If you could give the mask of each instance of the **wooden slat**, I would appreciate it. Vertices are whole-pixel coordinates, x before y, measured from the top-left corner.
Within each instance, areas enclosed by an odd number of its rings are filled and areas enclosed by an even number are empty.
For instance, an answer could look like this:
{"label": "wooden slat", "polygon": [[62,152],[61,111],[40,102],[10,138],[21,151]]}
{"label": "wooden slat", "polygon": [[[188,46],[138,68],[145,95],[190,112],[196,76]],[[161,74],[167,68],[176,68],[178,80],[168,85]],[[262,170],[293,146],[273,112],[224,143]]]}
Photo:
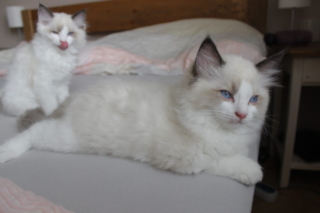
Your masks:
{"label": "wooden slat", "polygon": [[[292,161],[290,167],[291,169],[298,170],[310,170],[319,171],[320,169],[320,163],[317,162],[313,163],[308,163],[306,162],[297,155],[293,153],[292,157]],[[284,148],[282,144],[280,144],[280,141],[276,141],[276,150],[281,158],[283,158]],[[285,187],[287,186],[283,186],[281,187]]]}
{"label": "wooden slat", "polygon": [[319,85],[320,81],[320,57],[315,57],[313,58],[304,58],[304,66],[303,70],[304,70],[302,78],[302,84],[305,85]]}
{"label": "wooden slat", "polygon": [[304,170],[308,170],[319,171],[320,169],[320,163],[307,163],[298,156],[294,154],[292,160],[291,168],[293,169]]}
{"label": "wooden slat", "polygon": [[[87,9],[87,22],[89,23],[87,31],[89,33],[95,33],[126,30],[161,23],[190,18],[206,18],[213,17],[217,18],[236,19],[250,24],[264,33],[266,21],[265,23],[266,17],[258,17],[258,13],[261,16],[265,16],[266,12],[266,8],[261,7],[266,4],[267,0],[181,0],[116,0],[114,1],[106,1],[73,5],[49,8],[55,12],[63,12],[71,14],[83,9]],[[31,14],[32,22],[35,23],[37,19],[37,10],[30,10]],[[258,5],[260,6],[255,9],[254,7]]]}
{"label": "wooden slat", "polygon": [[304,45],[292,47],[289,50],[289,54],[294,57],[320,57],[320,42],[312,42],[307,45]]}
{"label": "wooden slat", "polygon": [[291,165],[294,147],[297,125],[298,114],[299,110],[299,106],[301,90],[303,67],[304,62],[303,58],[297,58],[293,60],[293,65],[291,75],[289,91],[290,91],[289,98],[287,120],[287,125],[285,135],[285,139],[284,156],[282,162],[281,176],[280,185],[282,187],[287,187],[289,182]]}
{"label": "wooden slat", "polygon": [[22,10],[22,15],[24,27],[24,34],[25,40],[30,41],[32,38],[35,31],[34,23],[35,23],[32,18],[32,12],[29,10],[24,10],[23,12]]}

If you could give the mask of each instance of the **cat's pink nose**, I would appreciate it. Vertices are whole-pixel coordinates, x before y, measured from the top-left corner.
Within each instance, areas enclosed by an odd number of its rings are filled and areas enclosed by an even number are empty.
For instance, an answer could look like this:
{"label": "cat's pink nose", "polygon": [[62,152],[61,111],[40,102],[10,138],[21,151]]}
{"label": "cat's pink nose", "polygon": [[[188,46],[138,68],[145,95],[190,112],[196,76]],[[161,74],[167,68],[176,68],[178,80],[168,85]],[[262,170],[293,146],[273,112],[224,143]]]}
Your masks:
{"label": "cat's pink nose", "polygon": [[235,112],[236,116],[241,120],[245,118],[246,118],[247,114],[239,113],[240,112]]}
{"label": "cat's pink nose", "polygon": [[68,42],[64,41],[60,41],[60,46],[58,47],[62,50],[64,50],[68,48]]}

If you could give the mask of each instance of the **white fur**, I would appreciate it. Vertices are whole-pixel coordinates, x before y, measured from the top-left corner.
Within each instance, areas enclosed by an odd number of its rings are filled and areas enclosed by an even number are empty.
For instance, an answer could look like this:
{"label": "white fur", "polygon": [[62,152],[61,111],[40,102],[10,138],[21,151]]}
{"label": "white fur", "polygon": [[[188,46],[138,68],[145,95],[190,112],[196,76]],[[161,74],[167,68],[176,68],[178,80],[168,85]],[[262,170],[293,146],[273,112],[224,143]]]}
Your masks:
{"label": "white fur", "polygon": [[[17,49],[7,76],[7,82],[4,88],[2,100],[3,107],[6,112],[11,115],[18,116],[31,109],[42,107],[44,111],[47,115],[51,114],[69,95],[68,85],[73,71],[77,63],[77,56],[79,51],[85,44],[85,31],[77,27],[76,23],[72,20],[71,16],[63,13],[54,13],[51,19],[49,15],[45,16],[39,13],[39,19],[42,20],[45,18],[45,22],[38,21],[37,32],[30,44],[25,44]],[[59,49],[60,41],[68,42],[69,46],[66,50]],[[57,34],[52,32],[62,25],[62,30]],[[67,36],[70,31],[74,32],[74,36]]]}
{"label": "white fur", "polygon": [[[129,158],[150,164],[158,168],[169,170],[183,174],[194,174],[203,171],[224,177],[229,177],[248,185],[255,184],[263,178],[260,166],[254,161],[244,156],[243,153],[248,153],[248,144],[258,142],[267,107],[269,101],[268,88],[259,86],[259,81],[262,77],[256,67],[246,60],[236,56],[224,56],[225,65],[221,67],[219,76],[209,75],[200,76],[190,84],[189,79],[170,84],[157,79],[151,80],[119,77],[112,81],[101,83],[85,92],[71,97],[62,117],[55,119],[48,119],[35,124],[31,128],[0,146],[0,162],[5,162],[15,158],[32,147],[38,149],[62,152],[76,152],[109,155],[117,157]],[[228,84],[237,86],[233,101],[225,100],[219,91],[228,89]],[[250,98],[255,95],[259,95],[259,102],[255,104],[249,103]],[[241,120],[236,115],[237,110],[247,114],[247,117]]]}

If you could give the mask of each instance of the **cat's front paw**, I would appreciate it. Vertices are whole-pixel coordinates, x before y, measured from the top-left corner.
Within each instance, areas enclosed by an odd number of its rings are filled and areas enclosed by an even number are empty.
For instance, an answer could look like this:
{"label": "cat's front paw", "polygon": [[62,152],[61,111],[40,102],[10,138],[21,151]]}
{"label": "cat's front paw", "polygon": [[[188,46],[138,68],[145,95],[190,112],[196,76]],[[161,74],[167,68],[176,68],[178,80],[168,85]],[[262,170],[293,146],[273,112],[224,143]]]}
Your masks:
{"label": "cat's front paw", "polygon": [[262,180],[263,174],[260,165],[256,162],[246,157],[238,155],[234,156],[232,156],[219,159],[216,163],[215,166],[211,167],[208,169],[206,171],[212,174],[219,175],[217,176],[229,177],[243,184],[248,185],[253,185]]}
{"label": "cat's front paw", "polygon": [[262,180],[263,176],[262,169],[261,171],[261,166],[253,160],[247,158],[243,159],[241,165],[239,163],[239,166],[235,173],[234,174],[233,179],[237,180],[237,181],[246,185],[253,185]]}
{"label": "cat's front paw", "polygon": [[256,184],[256,183],[261,181],[263,177],[263,174],[259,165],[257,163],[257,167],[247,168],[246,171],[240,173],[235,175],[234,178],[236,180],[241,183],[245,184],[246,185],[252,185]]}

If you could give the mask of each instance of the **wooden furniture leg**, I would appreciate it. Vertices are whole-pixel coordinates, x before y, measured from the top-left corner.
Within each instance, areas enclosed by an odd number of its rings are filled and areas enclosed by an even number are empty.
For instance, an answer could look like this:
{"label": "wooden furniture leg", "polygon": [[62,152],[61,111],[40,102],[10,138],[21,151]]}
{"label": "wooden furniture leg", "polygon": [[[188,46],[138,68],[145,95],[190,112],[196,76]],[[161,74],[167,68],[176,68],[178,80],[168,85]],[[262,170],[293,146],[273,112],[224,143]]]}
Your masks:
{"label": "wooden furniture leg", "polygon": [[291,76],[290,85],[289,102],[288,109],[287,126],[285,134],[284,155],[283,154],[281,174],[280,187],[287,187],[289,182],[291,166],[294,146],[296,131],[299,106],[302,80],[303,64],[304,61],[303,58],[295,58],[293,61]]}

